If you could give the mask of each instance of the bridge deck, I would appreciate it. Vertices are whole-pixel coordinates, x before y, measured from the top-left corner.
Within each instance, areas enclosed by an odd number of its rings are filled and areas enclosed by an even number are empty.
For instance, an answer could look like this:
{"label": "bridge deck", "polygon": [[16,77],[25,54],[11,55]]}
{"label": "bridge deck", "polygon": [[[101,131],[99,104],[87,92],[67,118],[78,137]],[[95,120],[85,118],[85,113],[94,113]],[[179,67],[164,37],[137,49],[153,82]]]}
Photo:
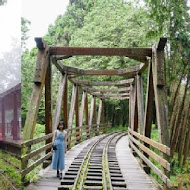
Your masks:
{"label": "bridge deck", "polygon": [[117,157],[123,176],[126,181],[128,190],[155,190],[157,189],[153,183],[150,178],[140,166],[139,162],[137,160],[133,155],[131,152],[131,150],[129,147],[128,137],[127,136],[123,136],[118,142],[116,146],[116,153]]}
{"label": "bridge deck", "polygon": [[[118,159],[121,170],[125,179],[127,183],[127,189],[132,190],[154,190],[156,189],[149,177],[141,168],[138,162],[134,156],[132,154],[128,146],[128,138],[125,136],[118,141],[116,148],[117,159]],[[29,190],[57,190],[57,188],[60,184],[60,180],[56,177],[56,171],[51,169],[50,167],[49,167],[42,171],[40,175],[40,179],[35,183],[31,183],[27,188]],[[77,156],[84,147],[88,145],[91,141],[92,141],[97,139],[101,137],[99,136],[90,139],[79,144],[74,147],[69,151],[67,153],[65,157],[65,171],[67,170],[72,162]]]}

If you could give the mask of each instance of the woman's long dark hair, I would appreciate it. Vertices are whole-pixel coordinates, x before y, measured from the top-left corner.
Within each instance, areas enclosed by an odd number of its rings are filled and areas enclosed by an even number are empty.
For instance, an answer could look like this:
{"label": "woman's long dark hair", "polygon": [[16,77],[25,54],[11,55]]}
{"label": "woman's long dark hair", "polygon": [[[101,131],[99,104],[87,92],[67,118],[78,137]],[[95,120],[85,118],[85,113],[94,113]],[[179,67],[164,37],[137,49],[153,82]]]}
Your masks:
{"label": "woman's long dark hair", "polygon": [[60,121],[58,124],[57,129],[60,130],[60,125],[63,125],[63,130],[67,128],[66,127],[64,121]]}

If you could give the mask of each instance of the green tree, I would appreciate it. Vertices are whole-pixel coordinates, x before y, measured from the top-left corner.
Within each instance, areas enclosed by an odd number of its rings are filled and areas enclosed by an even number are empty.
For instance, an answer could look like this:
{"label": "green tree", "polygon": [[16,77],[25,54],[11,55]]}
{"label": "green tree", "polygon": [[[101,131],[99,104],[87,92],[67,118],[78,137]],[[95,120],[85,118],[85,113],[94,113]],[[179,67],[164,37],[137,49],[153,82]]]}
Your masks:
{"label": "green tree", "polygon": [[22,17],[21,20],[21,44],[22,50],[23,52],[27,50],[26,46],[26,42],[28,39],[29,38],[28,33],[30,29],[29,28],[29,27],[31,23],[30,21],[25,18]]}

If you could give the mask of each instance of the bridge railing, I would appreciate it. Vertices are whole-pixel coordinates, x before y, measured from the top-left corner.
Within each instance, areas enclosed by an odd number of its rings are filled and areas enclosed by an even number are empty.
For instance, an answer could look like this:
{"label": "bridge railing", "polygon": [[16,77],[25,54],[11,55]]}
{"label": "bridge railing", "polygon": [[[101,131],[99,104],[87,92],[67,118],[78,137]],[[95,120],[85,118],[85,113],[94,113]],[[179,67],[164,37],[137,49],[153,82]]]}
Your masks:
{"label": "bridge railing", "polygon": [[[53,133],[50,133],[50,134],[30,140],[26,141],[21,144],[22,157],[21,158],[21,176],[23,183],[27,184],[29,182],[27,182],[25,177],[38,166],[48,160],[51,160],[52,154],[51,150]],[[65,137],[65,144],[66,150],[67,152],[70,148],[79,143],[94,136],[99,135],[105,133],[109,124],[102,124],[96,125],[98,124],[94,124],[92,125],[83,125],[83,126],[70,129],[66,129],[67,133]],[[99,126],[98,128],[96,127]]]}
{"label": "bridge railing", "polygon": [[[170,163],[165,159],[163,157],[164,154],[170,156],[170,148],[165,145],[162,144],[153,140],[138,133],[134,131],[129,128],[128,130],[129,142],[130,146],[137,154],[144,163],[151,168],[154,172],[161,180],[167,187],[170,187],[170,180],[154,163],[150,161],[149,157],[150,157],[161,165],[165,170],[169,172],[170,170]],[[150,146],[157,150],[159,150],[157,151],[154,151],[150,149]],[[156,153],[159,151],[160,152],[161,153]]]}

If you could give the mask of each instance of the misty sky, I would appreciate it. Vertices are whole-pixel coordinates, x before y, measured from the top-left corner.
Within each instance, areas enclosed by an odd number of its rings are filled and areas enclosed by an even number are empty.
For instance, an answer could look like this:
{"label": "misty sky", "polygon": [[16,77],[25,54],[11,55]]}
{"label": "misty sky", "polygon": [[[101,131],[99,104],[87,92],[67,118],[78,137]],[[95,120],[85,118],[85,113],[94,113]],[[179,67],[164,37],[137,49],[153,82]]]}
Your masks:
{"label": "misty sky", "polygon": [[19,83],[20,83],[21,79],[21,71],[20,67],[21,63],[20,55],[21,51],[21,30],[20,32],[21,24],[21,0],[8,0],[7,4],[3,5],[5,6],[0,6],[0,27],[1,25],[0,34],[0,87],[0,93],[5,91]]}

